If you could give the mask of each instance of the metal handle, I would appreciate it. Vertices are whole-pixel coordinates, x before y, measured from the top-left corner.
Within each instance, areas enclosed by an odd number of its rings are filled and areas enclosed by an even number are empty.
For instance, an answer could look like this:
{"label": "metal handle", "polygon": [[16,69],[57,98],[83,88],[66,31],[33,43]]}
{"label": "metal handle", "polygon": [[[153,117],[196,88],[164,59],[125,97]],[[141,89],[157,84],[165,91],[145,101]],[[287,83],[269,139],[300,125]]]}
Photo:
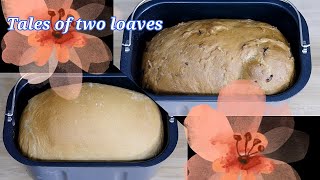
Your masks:
{"label": "metal handle", "polygon": [[27,73],[22,76],[20,78],[16,83],[14,87],[13,94],[12,102],[11,103],[11,107],[6,114],[4,115],[8,117],[8,120],[7,120],[9,123],[12,122],[14,127],[15,123],[13,120],[14,111],[16,100],[17,88],[20,82],[26,77],[32,74],[28,73]]}
{"label": "metal handle", "polygon": [[[307,54],[308,53],[308,49],[311,45],[305,40],[304,41],[303,32],[302,21],[300,13],[294,4],[288,0],[280,0],[280,1],[288,4],[293,7],[293,8],[296,12],[298,17],[299,24],[300,38],[300,43],[302,48],[302,52],[303,54]],[[129,31],[129,36],[125,43],[124,43],[121,45],[125,47],[125,52],[129,52],[132,50],[130,49],[132,42],[132,30]],[[143,0],[135,7],[130,20],[133,21],[134,16],[138,8],[145,3],[152,0]],[[222,2],[225,3],[244,3],[242,2]],[[181,3],[188,3],[186,2],[178,2]]]}
{"label": "metal handle", "polygon": [[[16,103],[17,91],[18,86],[22,80],[27,79],[30,83],[30,78],[29,80],[25,77],[37,75],[37,77],[41,77],[43,75],[40,73],[25,73],[24,75],[20,77],[18,81],[17,81],[15,85],[12,94],[13,92],[12,98],[11,107],[7,112],[6,110],[5,116],[8,117],[8,122],[12,122],[14,126],[15,122],[13,120],[14,111]],[[68,75],[69,79],[71,77],[82,77],[82,73],[72,73]],[[59,75],[55,74],[54,77],[66,77],[66,75],[60,74]],[[45,77],[46,77],[50,78],[46,75]]]}
{"label": "metal handle", "polygon": [[306,40],[304,40],[303,33],[302,21],[300,12],[298,10],[294,4],[288,0],[279,0],[286,3],[293,7],[293,8],[296,12],[298,17],[299,25],[300,37],[300,41],[302,49],[302,53],[305,54],[309,53],[308,52],[308,48],[312,45],[309,43],[308,44]]}
{"label": "metal handle", "polygon": [[175,118],[173,116],[169,116],[169,121],[170,123],[174,123],[175,122]]}
{"label": "metal handle", "polygon": [[[129,38],[126,42],[125,44],[121,44],[125,47],[125,52],[130,52],[130,48],[132,41],[132,30],[130,30],[129,33]],[[151,1],[149,0],[142,0],[134,9],[133,14],[132,12],[131,19],[129,20],[133,21],[134,16],[138,8],[142,5],[148,1]]]}

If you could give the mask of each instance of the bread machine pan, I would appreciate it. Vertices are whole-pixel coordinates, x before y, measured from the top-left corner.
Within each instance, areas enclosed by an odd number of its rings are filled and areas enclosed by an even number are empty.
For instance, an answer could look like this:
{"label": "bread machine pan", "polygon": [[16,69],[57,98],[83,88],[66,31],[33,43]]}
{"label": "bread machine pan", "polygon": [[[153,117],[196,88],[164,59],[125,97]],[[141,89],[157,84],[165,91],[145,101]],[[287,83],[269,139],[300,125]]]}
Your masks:
{"label": "bread machine pan", "polygon": [[[295,62],[296,76],[294,83],[290,88],[283,92],[275,95],[267,96],[267,102],[276,102],[286,100],[300,92],[306,85],[310,77],[311,71],[311,57],[309,39],[309,34],[307,24],[301,13],[297,10],[293,4],[285,0],[199,0],[195,1],[189,0],[153,0],[146,2],[141,2],[136,8],[128,20],[163,20],[164,24],[164,28],[173,26],[185,21],[216,18],[233,19],[251,19],[268,23],[278,28],[284,35],[290,43]],[[139,31],[131,31],[125,30],[123,38],[123,43],[121,55],[121,71],[124,73],[137,84],[141,87],[142,71],[141,67],[142,61],[142,57],[146,44],[158,32],[145,30]],[[148,90],[144,91],[171,115],[176,116],[185,116],[192,106],[200,104],[209,104],[216,107],[217,96],[171,95],[158,95]]]}
{"label": "bread machine pan", "polygon": [[[178,137],[178,133],[177,122],[174,118],[170,118],[166,112],[160,107],[163,119],[165,134],[164,146],[162,152],[157,156],[151,159],[143,161],[127,162],[88,162],[90,161],[82,162],[40,161],[30,159],[24,156],[19,149],[17,138],[19,131],[19,120],[22,112],[28,102],[28,100],[39,93],[44,91],[49,88],[49,84],[46,82],[41,84],[35,85],[28,84],[27,80],[20,80],[12,90],[8,98],[3,133],[3,139],[6,149],[13,158],[19,162],[27,166],[28,171],[34,179],[40,180],[82,180],[95,179],[118,180],[148,180],[152,176],[158,168],[160,163],[166,159],[173,151],[177,143]],[[94,75],[86,75],[82,78],[84,82],[91,82],[112,85],[129,89],[139,92],[141,91],[132,81],[122,74],[115,73],[98,76]]]}

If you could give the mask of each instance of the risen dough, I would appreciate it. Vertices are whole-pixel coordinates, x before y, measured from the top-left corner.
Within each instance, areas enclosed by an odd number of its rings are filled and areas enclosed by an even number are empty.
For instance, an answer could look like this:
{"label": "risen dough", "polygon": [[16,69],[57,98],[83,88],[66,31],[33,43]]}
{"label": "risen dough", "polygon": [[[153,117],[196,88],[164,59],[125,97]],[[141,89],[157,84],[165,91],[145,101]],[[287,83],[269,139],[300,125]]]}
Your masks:
{"label": "risen dough", "polygon": [[163,139],[163,126],[160,112],[156,104],[146,96],[142,94],[121,88],[107,85],[85,83],[78,98],[74,100],[66,100],[55,94],[52,90],[48,90],[32,98],[23,112],[20,124],[19,142],[22,152],[29,157],[33,159],[48,160],[90,160],[123,161],[142,160],[151,158],[158,154],[162,147]]}
{"label": "risen dough", "polygon": [[287,41],[278,29],[268,24],[249,20],[201,20],[182,23],[176,26],[165,29],[156,35],[148,45],[143,58],[143,86],[157,93],[174,94],[217,94],[221,88],[233,80],[244,79],[249,79],[258,83],[267,95],[276,94],[288,88],[292,82],[294,77],[294,61]]}

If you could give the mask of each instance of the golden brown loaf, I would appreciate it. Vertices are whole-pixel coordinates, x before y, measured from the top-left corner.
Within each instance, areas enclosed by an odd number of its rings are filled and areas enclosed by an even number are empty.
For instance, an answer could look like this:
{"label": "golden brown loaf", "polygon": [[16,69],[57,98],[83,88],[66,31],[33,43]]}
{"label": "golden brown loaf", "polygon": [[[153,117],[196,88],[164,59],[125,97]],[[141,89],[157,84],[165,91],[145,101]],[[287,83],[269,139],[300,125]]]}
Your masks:
{"label": "golden brown loaf", "polygon": [[151,158],[158,154],[162,147],[164,131],[160,112],[156,104],[149,98],[142,94],[117,87],[99,84],[85,83],[78,98],[74,100],[66,100],[55,94],[52,90],[48,90],[36,96],[30,100],[22,115],[20,125],[19,142],[22,152],[29,157],[33,159],[48,160],[90,160],[123,161],[142,160]]}
{"label": "golden brown loaf", "polygon": [[289,87],[293,80],[294,76],[294,59],[291,53],[288,42],[278,29],[268,24],[249,20],[217,20],[201,20],[178,24],[177,26],[165,29],[156,35],[147,46],[146,50],[143,57],[143,86],[157,93],[174,94],[217,94],[221,88],[231,81],[241,79],[249,79],[255,81],[260,85],[267,95],[279,93]]}

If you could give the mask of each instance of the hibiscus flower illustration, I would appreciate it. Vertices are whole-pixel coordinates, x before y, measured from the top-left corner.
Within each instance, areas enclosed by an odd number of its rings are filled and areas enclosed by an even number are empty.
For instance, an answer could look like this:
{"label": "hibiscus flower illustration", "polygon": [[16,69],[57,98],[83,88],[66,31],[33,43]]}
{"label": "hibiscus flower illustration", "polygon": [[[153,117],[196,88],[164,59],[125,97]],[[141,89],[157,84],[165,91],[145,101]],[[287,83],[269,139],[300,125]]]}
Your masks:
{"label": "hibiscus flower illustration", "polygon": [[[101,0],[28,0],[2,0],[1,3],[5,18],[12,17],[18,17],[22,20],[27,20],[30,16],[34,17],[34,22],[38,20],[46,20],[50,21],[50,30],[46,31],[42,30],[38,31],[34,30],[18,30],[16,27],[14,31],[10,31],[3,37],[2,48],[2,58],[4,62],[20,66],[20,74],[31,83],[37,84],[49,79],[51,85],[53,89],[62,85],[77,85],[72,87],[74,92],[80,92],[82,80],[82,70],[91,73],[102,73],[106,71],[112,58],[112,53],[106,44],[96,36],[102,37],[103,36],[111,35],[111,31],[107,30],[103,32],[92,31],[78,32],[75,28],[75,21],[80,18],[84,20],[93,20],[101,16],[111,16],[112,9],[105,7],[105,1]],[[62,34],[62,31],[58,31],[54,28],[54,24],[59,20],[65,20],[70,16],[74,17],[74,21],[66,34]],[[50,78],[59,67],[61,69],[60,78]],[[92,69],[92,64],[102,64],[99,66]],[[74,66],[70,65],[70,61]]]}
{"label": "hibiscus flower illustration", "polygon": [[[276,180],[280,179],[293,180],[300,179],[298,174],[288,163],[298,161],[304,158],[307,152],[309,141],[308,135],[302,132],[294,130],[294,122],[293,117],[268,117],[262,118],[263,112],[267,110],[271,111],[275,108],[267,106],[263,101],[265,98],[260,93],[259,87],[249,81],[236,81],[222,90],[220,96],[217,110],[212,109],[209,105],[201,105],[193,108],[189,113],[185,121],[186,133],[191,149],[197,153],[187,162],[187,180],[236,180],[240,179],[247,180]],[[249,116],[249,114],[244,114],[243,111],[251,112],[255,105],[256,111],[254,116]],[[227,117],[225,112],[246,116],[235,116]],[[288,112],[288,106],[284,105],[280,109]],[[238,96],[237,103],[230,100]],[[231,106],[238,103],[238,109]]]}

